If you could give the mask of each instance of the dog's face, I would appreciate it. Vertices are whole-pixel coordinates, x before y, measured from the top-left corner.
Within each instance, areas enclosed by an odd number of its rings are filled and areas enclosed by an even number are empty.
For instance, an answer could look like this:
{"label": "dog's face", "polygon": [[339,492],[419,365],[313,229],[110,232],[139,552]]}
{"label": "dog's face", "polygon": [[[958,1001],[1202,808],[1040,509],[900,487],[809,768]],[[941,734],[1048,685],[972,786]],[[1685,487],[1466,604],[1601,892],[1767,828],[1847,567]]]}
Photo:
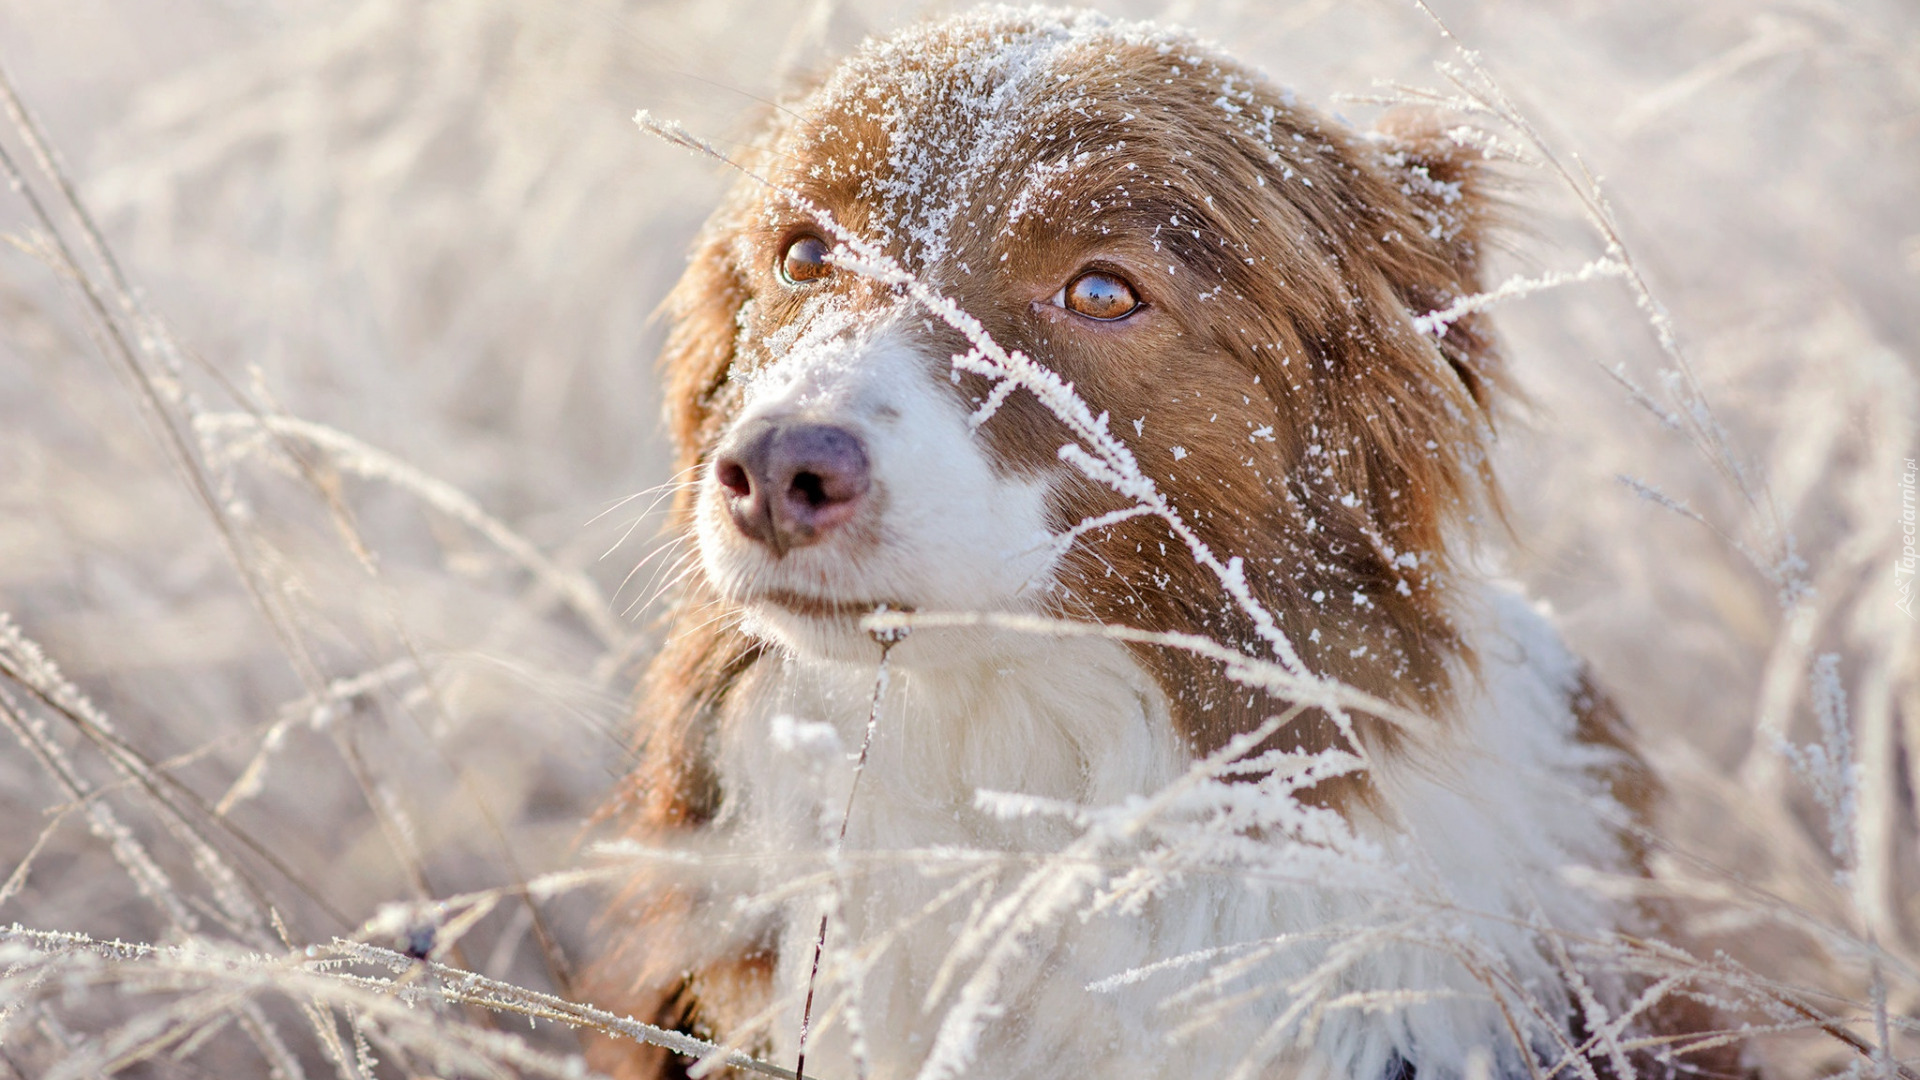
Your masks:
{"label": "dog's face", "polygon": [[[1415,330],[1411,317],[1473,290],[1477,200],[1461,151],[1432,136],[1370,141],[1339,130],[1251,74],[1189,41],[1076,14],[990,12],[869,45],[785,116],[707,232],[671,305],[676,321],[666,358],[673,432],[693,484],[681,512],[696,533],[707,585],[759,635],[807,656],[872,659],[857,619],[872,609],[1021,610],[1194,633],[1262,652],[1248,621],[1159,521],[1141,516],[1082,531],[1081,523],[1132,504],[1060,458],[1072,435],[1038,399],[955,369],[969,339],[916,300],[866,274],[842,240],[858,236],[968,314],[1005,350],[1025,353],[1073,385],[1216,556],[1241,559],[1250,585],[1312,667],[1401,699],[1443,692],[1455,647],[1441,600],[1447,536],[1479,502],[1489,350],[1470,317],[1436,340]],[[1143,649],[1202,749],[1267,704],[1193,660]],[[902,650],[902,662],[935,664],[966,650],[951,640]]]}

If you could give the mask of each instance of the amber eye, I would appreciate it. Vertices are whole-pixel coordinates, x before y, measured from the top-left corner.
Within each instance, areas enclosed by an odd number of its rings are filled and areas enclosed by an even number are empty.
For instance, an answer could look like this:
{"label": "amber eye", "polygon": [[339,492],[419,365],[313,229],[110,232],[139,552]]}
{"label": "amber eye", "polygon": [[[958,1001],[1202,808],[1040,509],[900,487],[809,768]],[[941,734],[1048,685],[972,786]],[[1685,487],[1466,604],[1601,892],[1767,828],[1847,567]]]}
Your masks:
{"label": "amber eye", "polygon": [[1081,274],[1066,286],[1058,301],[1060,305],[1082,316],[1101,321],[1115,321],[1130,315],[1141,306],[1133,287],[1124,279],[1114,274],[1095,270]]}
{"label": "amber eye", "polygon": [[781,257],[779,266],[781,275],[788,283],[797,284],[814,281],[828,276],[832,269],[830,261],[831,250],[823,238],[810,234],[803,234],[790,241]]}

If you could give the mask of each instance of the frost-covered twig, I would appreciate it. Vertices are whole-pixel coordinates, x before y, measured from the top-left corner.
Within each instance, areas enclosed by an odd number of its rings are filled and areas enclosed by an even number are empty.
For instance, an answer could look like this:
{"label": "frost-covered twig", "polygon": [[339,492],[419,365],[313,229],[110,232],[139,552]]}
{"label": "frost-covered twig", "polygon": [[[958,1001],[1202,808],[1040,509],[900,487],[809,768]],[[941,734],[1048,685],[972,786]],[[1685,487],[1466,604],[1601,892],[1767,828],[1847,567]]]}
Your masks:
{"label": "frost-covered twig", "polygon": [[[451,485],[332,427],[290,417],[244,413],[204,413],[194,418],[195,429],[212,440],[254,433],[302,442],[325,453],[336,467],[364,478],[385,482],[408,492],[486,538],[560,598],[609,647],[618,646],[628,633],[611,615],[606,599],[584,574],[559,567],[530,542],[481,508],[475,500]],[[243,443],[235,439],[232,447],[242,452],[259,448],[259,443]]]}
{"label": "frost-covered twig", "polygon": [[1304,678],[1274,663],[1247,655],[1204,636],[1178,632],[1149,631],[1121,625],[1095,624],[1017,613],[877,610],[862,617],[861,627],[869,631],[988,626],[994,629],[1051,637],[1099,637],[1122,642],[1166,646],[1222,663],[1226,677],[1305,706],[1366,713],[1412,732],[1430,730],[1432,719],[1339,682]]}
{"label": "frost-covered twig", "polygon": [[[241,951],[205,943],[167,947],[95,939],[83,934],[31,930],[17,926],[0,930],[0,957],[8,962],[10,980],[37,970],[59,975],[69,991],[93,982],[186,994],[173,1005],[143,1015],[90,1046],[51,1075],[76,1078],[151,1055],[192,1032],[198,1020],[253,1000],[282,996],[327,1010],[342,1010],[355,1018],[350,1027],[373,1024],[403,1045],[465,1063],[454,1071],[491,1072],[495,1063],[511,1065],[538,1076],[578,1077],[578,1062],[535,1050],[517,1038],[466,1024],[420,1004],[465,1005],[528,1019],[591,1029],[660,1046],[696,1059],[715,1050],[715,1044],[433,961],[422,961],[387,948],[343,939],[286,955]],[[794,1073],[743,1054],[729,1054],[723,1062],[742,1071],[789,1080]],[[398,978],[361,974],[349,965],[381,967]],[[359,1056],[348,1046],[336,1044],[346,1051],[341,1060]]]}
{"label": "frost-covered twig", "polygon": [[1417,331],[1442,338],[1452,324],[1462,318],[1505,301],[1570,284],[1605,278],[1625,276],[1625,265],[1609,258],[1603,257],[1591,261],[1574,271],[1552,271],[1535,278],[1515,275],[1493,289],[1459,298],[1445,308],[1417,316],[1412,321]]}
{"label": "frost-covered twig", "polygon": [[[860,780],[864,772],[878,726],[879,712],[889,681],[888,662],[892,647],[903,635],[903,631],[881,630],[873,634],[881,645],[862,743],[856,759],[844,809],[829,855],[829,863],[833,868],[838,892],[844,892],[845,885],[839,862],[852,816]],[[825,949],[830,919],[835,905],[830,905],[822,914],[812,955],[797,1045],[795,1072],[796,1080],[804,1080],[806,1044],[812,1017],[815,983],[819,976],[822,955]]]}
{"label": "frost-covered twig", "polygon": [[[269,941],[264,913],[249,882],[212,847],[176,805],[171,793],[177,786],[119,739],[109,719],[60,674],[59,668],[4,615],[0,612],[0,672],[51,711],[69,721],[102,751],[118,774],[146,796],[169,833],[188,849],[196,868],[209,885],[222,916],[259,944]],[[189,933],[199,924],[153,858],[104,802],[89,798],[91,786],[39,723],[29,718],[11,696],[0,690],[0,706],[15,734],[72,799],[85,802],[85,812],[97,835],[107,838],[148,899],[160,905],[178,930]]]}
{"label": "frost-covered twig", "polygon": [[1802,776],[1817,801],[1827,813],[1831,852],[1839,865],[1836,875],[1843,885],[1855,866],[1856,852],[1854,848],[1859,766],[1854,758],[1851,724],[1848,717],[1845,691],[1839,675],[1839,655],[1828,652],[1814,661],[1811,676],[1811,695],[1820,733],[1819,742],[1801,746],[1782,740],[1778,749]]}

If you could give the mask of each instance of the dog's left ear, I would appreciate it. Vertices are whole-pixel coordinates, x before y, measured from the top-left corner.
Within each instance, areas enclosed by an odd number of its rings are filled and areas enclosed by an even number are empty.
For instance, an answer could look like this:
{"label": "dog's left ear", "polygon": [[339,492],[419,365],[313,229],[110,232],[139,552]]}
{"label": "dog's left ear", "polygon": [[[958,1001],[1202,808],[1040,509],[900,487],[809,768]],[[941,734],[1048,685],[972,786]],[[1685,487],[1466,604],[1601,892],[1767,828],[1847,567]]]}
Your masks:
{"label": "dog's left ear", "polygon": [[[1443,312],[1463,298],[1484,291],[1483,253],[1491,235],[1502,225],[1500,180],[1473,128],[1462,125],[1459,117],[1434,109],[1404,106],[1387,111],[1376,124],[1373,141],[1381,154],[1379,160],[1401,193],[1419,244],[1432,259],[1444,265],[1444,283],[1426,282],[1406,298],[1417,317]],[[1492,334],[1483,317],[1469,313],[1444,322],[1438,343],[1476,401],[1485,408],[1491,392],[1504,384]]]}
{"label": "dog's left ear", "polygon": [[743,199],[738,188],[707,223],[696,240],[685,272],[660,308],[671,324],[658,363],[664,394],[665,415],[674,450],[677,475],[697,465],[701,452],[715,440],[721,422],[714,403],[723,390],[736,352],[739,312],[749,296],[746,284],[734,261],[733,238],[739,227]]}

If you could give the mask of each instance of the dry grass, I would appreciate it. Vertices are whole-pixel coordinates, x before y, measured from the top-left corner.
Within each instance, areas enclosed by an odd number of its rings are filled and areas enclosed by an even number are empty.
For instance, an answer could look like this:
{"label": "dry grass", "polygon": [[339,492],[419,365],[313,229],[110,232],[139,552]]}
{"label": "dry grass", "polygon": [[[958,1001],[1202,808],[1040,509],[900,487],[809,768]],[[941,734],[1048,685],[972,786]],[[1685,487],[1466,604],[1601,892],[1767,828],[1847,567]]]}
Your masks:
{"label": "dry grass", "polygon": [[[0,935],[0,1065],[24,1076],[566,1074],[577,1025],[622,1026],[565,1001],[593,903],[579,825],[624,763],[623,706],[676,552],[649,561],[662,466],[648,319],[723,178],[708,161],[636,133],[626,118],[644,106],[727,148],[784,82],[906,14],[884,5],[815,3],[773,13],[732,5],[421,3],[84,5],[18,2],[0,50],[65,163],[44,159],[21,116],[0,137],[29,194],[0,213],[14,246],[0,260],[0,720],[0,919],[26,928]],[[1649,742],[1676,795],[1657,839],[1663,887],[1697,898],[1708,968],[1732,996],[1772,1001],[1781,1031],[1762,1043],[1773,1076],[1898,1075],[1920,1051],[1920,624],[1894,607],[1902,461],[1920,455],[1920,15],[1893,1],[1521,6],[1490,0],[1437,5],[1468,56],[1416,7],[1306,3],[1114,8],[1192,23],[1303,92],[1365,120],[1381,96],[1438,95],[1490,121],[1522,167],[1534,229],[1500,257],[1494,279],[1521,278],[1496,307],[1533,410],[1507,424],[1499,466],[1516,504],[1511,572],[1547,599]]]}

